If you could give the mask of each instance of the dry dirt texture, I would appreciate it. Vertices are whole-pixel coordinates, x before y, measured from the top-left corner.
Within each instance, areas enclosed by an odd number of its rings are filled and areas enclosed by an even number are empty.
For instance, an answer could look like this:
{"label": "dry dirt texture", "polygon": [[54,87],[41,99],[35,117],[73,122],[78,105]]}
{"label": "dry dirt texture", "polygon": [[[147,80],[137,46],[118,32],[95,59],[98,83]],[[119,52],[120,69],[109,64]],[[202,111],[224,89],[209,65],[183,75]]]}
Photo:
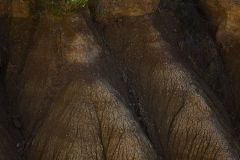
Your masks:
{"label": "dry dirt texture", "polygon": [[51,1],[45,0],[0,0],[0,133],[0,160],[239,160],[240,146],[240,75],[240,55],[239,51],[240,41],[240,0],[95,0],[90,0],[85,5],[79,0],[74,1],[56,0]]}

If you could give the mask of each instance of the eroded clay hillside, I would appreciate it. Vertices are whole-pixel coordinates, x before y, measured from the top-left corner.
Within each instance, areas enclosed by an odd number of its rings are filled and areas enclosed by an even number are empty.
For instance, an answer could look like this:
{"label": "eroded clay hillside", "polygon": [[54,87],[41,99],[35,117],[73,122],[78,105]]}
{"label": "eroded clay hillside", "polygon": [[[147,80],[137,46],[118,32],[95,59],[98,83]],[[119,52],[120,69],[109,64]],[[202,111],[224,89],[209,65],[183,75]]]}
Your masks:
{"label": "eroded clay hillside", "polygon": [[238,160],[240,151],[240,103],[238,98],[240,94],[240,59],[239,55],[240,37],[240,1],[234,0],[103,0],[0,0],[0,108],[0,160]]}

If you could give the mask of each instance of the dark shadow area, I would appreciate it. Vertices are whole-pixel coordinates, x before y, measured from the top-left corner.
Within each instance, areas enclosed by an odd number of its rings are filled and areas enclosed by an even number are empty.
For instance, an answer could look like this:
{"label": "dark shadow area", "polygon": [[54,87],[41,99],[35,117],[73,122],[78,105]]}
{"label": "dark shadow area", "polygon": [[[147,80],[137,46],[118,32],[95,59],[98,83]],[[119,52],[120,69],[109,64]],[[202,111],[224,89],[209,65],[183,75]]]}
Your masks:
{"label": "dark shadow area", "polygon": [[234,106],[234,99],[229,78],[222,55],[221,45],[220,47],[216,42],[212,32],[213,26],[208,20],[200,9],[197,1],[190,1],[175,0],[171,1],[161,1],[159,6],[159,10],[152,16],[154,24],[156,28],[161,34],[164,39],[175,49],[176,56],[180,59],[186,67],[193,71],[200,83],[213,99],[214,105],[219,107],[213,109],[220,113],[219,119],[226,119],[222,121],[227,121],[226,126],[229,126],[229,131],[232,135],[236,134],[232,132],[234,132],[235,121],[233,120],[232,109]]}

